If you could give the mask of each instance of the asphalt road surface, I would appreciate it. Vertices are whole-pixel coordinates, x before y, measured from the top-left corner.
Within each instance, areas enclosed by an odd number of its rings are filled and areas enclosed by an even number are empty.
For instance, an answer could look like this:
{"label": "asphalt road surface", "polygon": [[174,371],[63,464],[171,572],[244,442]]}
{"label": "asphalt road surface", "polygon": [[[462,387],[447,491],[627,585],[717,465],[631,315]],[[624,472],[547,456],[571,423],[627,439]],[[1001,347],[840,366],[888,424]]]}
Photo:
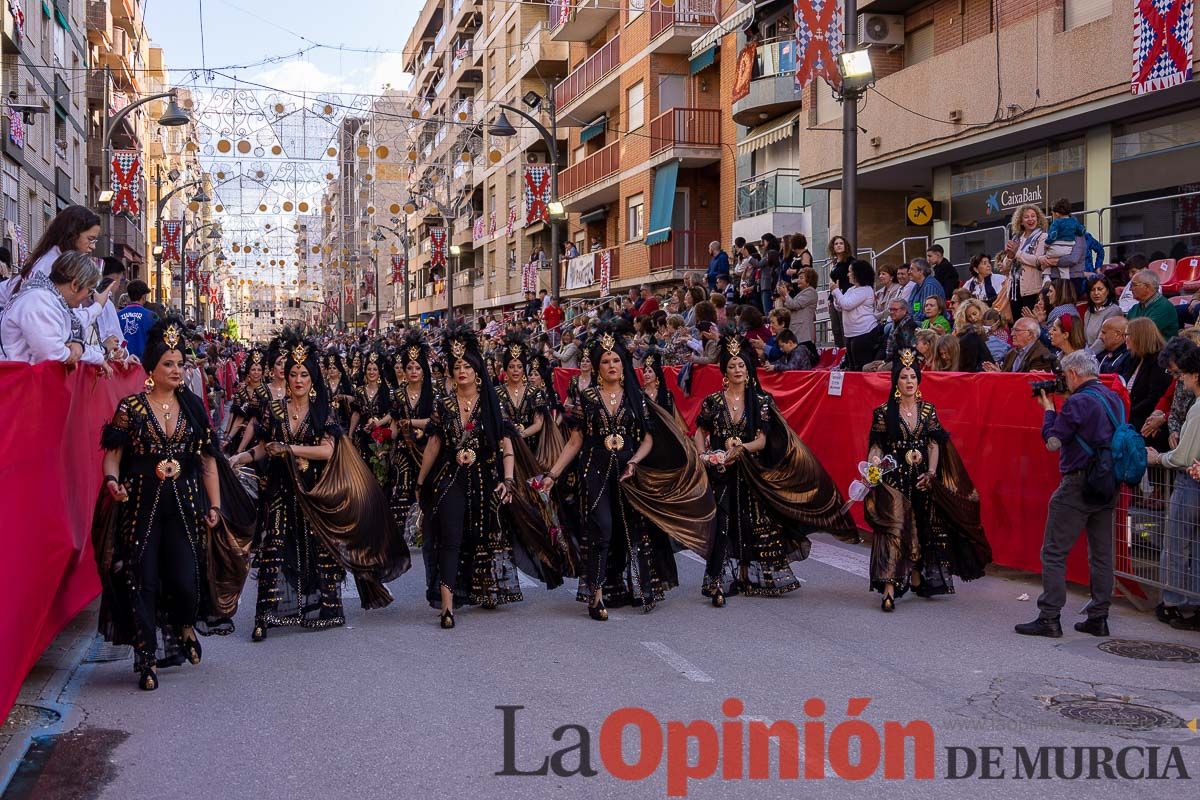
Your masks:
{"label": "asphalt road surface", "polygon": [[[263,644],[249,641],[254,585],[249,586],[234,636],[204,638],[204,664],[160,670],[160,690],[138,692],[130,656],[95,645],[93,609],[60,637],[27,682],[17,709],[28,717],[5,726],[0,780],[11,777],[3,800],[159,800],[163,798],[390,798],[485,796],[489,798],[659,798],[683,791],[691,798],[839,798],[884,793],[891,798],[1196,798],[1200,779],[1200,738],[1187,725],[1200,714],[1200,635],[1172,630],[1121,602],[1114,605],[1111,640],[1096,639],[1070,630],[1086,597],[1072,590],[1061,640],[1019,638],[1011,625],[1035,617],[1038,585],[1032,576],[1001,570],[935,601],[907,597],[888,615],[867,588],[867,550],[821,536],[809,560],[795,567],[805,586],[782,599],[731,597],[727,609],[714,609],[698,593],[704,564],[684,554],[677,555],[682,583],[652,614],[617,608],[606,623],[592,622],[574,598],[574,582],[554,591],[528,586],[523,602],[495,610],[463,609],[453,631],[442,631],[424,601],[421,565],[392,585],[397,601],[387,609],[364,613],[347,597],[348,626],[331,631],[274,630]],[[867,730],[886,743],[886,721],[930,723],[934,778],[916,779],[911,741],[903,780],[889,779],[871,744],[845,734]],[[749,779],[748,732],[777,721],[791,721],[801,733],[801,778],[779,779],[778,747],[768,748],[770,779]],[[624,749],[601,753],[605,718],[626,706],[646,709],[645,749],[634,727],[625,728]],[[561,772],[579,771],[581,736],[589,736],[586,763],[597,775],[496,775],[505,769],[505,713],[496,707],[511,706],[511,771],[533,772],[558,749]],[[1167,779],[1088,778],[1087,746],[1126,753],[1125,774],[1153,771]],[[1049,779],[1031,780],[1018,762],[1018,745],[1046,763]],[[1084,778],[1057,777],[1054,753],[1037,747],[1059,747],[1068,777],[1077,752],[1084,752]],[[869,725],[843,728],[851,698],[870,698],[854,715]],[[641,780],[622,780],[617,757],[649,774]],[[702,721],[689,742],[669,721]],[[839,776],[861,760],[868,764],[862,781]],[[1003,778],[980,777],[989,758]],[[687,765],[712,777],[681,778]],[[663,741],[662,758],[653,758],[656,737]],[[823,699],[824,714],[805,701]],[[823,721],[823,737],[806,727]],[[823,766],[824,779],[803,776]]]}

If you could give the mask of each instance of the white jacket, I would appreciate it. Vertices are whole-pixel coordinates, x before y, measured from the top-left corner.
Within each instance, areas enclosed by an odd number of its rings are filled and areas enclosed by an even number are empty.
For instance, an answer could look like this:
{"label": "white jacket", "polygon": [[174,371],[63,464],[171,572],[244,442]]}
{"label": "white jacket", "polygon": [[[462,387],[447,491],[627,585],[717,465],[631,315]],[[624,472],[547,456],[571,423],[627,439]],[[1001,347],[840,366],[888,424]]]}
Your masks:
{"label": "white jacket", "polygon": [[54,263],[61,254],[61,250],[56,245],[35,262],[28,277],[23,280],[20,276],[19,272],[8,279],[0,283],[0,310],[6,308],[11,301],[14,295],[18,293],[18,284],[22,289],[25,282],[37,275],[48,276]]}
{"label": "white jacket", "polygon": [[879,324],[874,314],[874,290],[868,286],[852,286],[845,294],[835,287],[832,293],[835,307],[842,312],[844,336],[849,337],[864,335],[871,332]]}
{"label": "white jacket", "polygon": [[0,359],[35,364],[48,361],[66,362],[70,355],[68,341],[77,341],[84,346],[83,362],[98,365],[103,364],[105,359],[104,349],[95,345],[84,345],[72,328],[73,315],[58,291],[43,277],[31,276],[0,317]]}

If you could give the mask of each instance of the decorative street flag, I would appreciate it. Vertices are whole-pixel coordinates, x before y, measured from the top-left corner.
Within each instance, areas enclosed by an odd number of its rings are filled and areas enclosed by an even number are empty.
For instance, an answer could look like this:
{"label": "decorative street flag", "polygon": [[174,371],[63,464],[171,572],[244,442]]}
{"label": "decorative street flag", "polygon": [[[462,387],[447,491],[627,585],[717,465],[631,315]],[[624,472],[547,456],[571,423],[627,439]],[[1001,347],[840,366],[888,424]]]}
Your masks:
{"label": "decorative street flag", "polygon": [[10,10],[13,22],[14,32],[18,45],[22,37],[25,20],[22,5],[22,0],[6,0]]}
{"label": "decorative street flag", "polygon": [[1134,95],[1144,94],[1184,83],[1192,78],[1193,40],[1193,0],[1134,0],[1134,51],[1131,88]]}
{"label": "decorative street flag", "polygon": [[522,293],[532,292],[536,293],[538,285],[538,261],[531,259],[531,261],[523,265],[522,272]]}
{"label": "decorative street flag", "polygon": [[391,282],[394,284],[403,284],[405,281],[405,260],[403,255],[397,254],[391,254]]}
{"label": "decorative street flag", "polygon": [[373,272],[366,272],[364,275],[363,285],[364,287],[363,296],[375,296],[375,276]]}
{"label": "decorative street flag", "polygon": [[837,67],[837,58],[843,48],[843,36],[842,10],[839,0],[794,0],[794,7],[796,27],[795,84],[797,91],[802,91],[817,77],[824,77],[827,82],[836,89],[840,86],[841,80]]}
{"label": "decorative street flag", "polygon": [[612,250],[604,250],[599,253],[600,263],[600,270],[599,285],[600,297],[607,297],[610,292],[612,264]]}
{"label": "decorative street flag", "polygon": [[494,209],[490,211],[489,220],[489,227],[488,231],[489,235],[493,235],[497,232],[497,227],[496,214]]}
{"label": "decorative street flag", "polygon": [[756,41],[749,41],[738,55],[735,72],[734,82],[731,94],[731,101],[736,102],[748,96],[752,79],[757,47]]}
{"label": "decorative street flag", "polygon": [[199,254],[194,252],[187,252],[184,254],[185,274],[185,283],[194,283],[197,279],[200,260]]}
{"label": "decorative street flag", "polygon": [[180,252],[182,228],[182,220],[162,220],[161,225],[162,230],[161,243],[163,249],[161,257],[164,262],[180,260]]}
{"label": "decorative street flag", "polygon": [[135,150],[115,150],[112,155],[111,168],[112,173],[111,186],[114,195],[111,206],[111,213],[116,214],[126,211],[135,216],[139,213],[138,191],[142,174],[142,168],[139,151]]}
{"label": "decorative street flag", "polygon": [[206,270],[198,273],[199,285],[201,292],[212,295],[212,289],[214,288],[211,282],[211,271]]}
{"label": "decorative street flag", "polygon": [[14,238],[15,250],[12,254],[14,264],[21,264],[29,256],[28,244],[25,232],[21,224],[17,221],[14,226],[15,228],[15,236]]}
{"label": "decorative street flag", "polygon": [[12,143],[19,148],[23,149],[25,145],[25,137],[23,119],[21,113],[14,108],[11,104],[6,103],[7,113],[9,120],[9,138]]}
{"label": "decorative street flag", "polygon": [[431,249],[431,266],[445,266],[447,263],[447,251],[446,242],[447,232],[444,227],[436,227],[430,229]]}
{"label": "decorative street flag", "polygon": [[348,307],[353,306],[354,300],[354,296],[353,287],[349,285],[345,286],[344,299],[344,307]]}
{"label": "decorative street flag", "polygon": [[524,178],[524,189],[526,213],[526,225],[532,224],[537,221],[549,222],[550,218],[549,205],[551,193],[550,169],[546,166],[527,165],[525,169]]}
{"label": "decorative street flag", "polygon": [[517,211],[515,205],[512,205],[509,210],[508,220],[505,233],[506,236],[511,236],[513,232],[517,217]]}
{"label": "decorative street flag", "polygon": [[473,240],[479,241],[484,238],[486,230],[484,218],[480,216],[473,221],[472,236]]}
{"label": "decorative street flag", "polygon": [[572,11],[572,0],[552,0],[550,8],[549,17],[550,24],[554,28],[560,27],[570,20]]}

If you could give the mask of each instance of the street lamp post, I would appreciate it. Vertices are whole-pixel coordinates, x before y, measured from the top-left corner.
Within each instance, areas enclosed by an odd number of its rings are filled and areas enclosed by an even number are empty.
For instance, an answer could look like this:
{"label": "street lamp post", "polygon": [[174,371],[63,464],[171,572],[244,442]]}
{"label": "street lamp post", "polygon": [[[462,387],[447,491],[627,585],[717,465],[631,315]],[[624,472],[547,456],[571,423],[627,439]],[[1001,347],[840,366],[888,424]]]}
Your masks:
{"label": "street lamp post", "polygon": [[[212,222],[185,232],[181,242],[181,256],[186,259],[187,243],[192,237],[201,231],[219,226],[220,222]],[[194,279],[193,288],[196,301],[196,317],[198,322],[201,315],[200,298],[200,288],[199,275],[197,274]],[[186,307],[186,268],[184,274],[184,281],[182,285],[181,309]],[[220,231],[213,229],[206,238],[210,240],[220,240],[222,236]],[[215,247],[206,251],[199,258],[198,264],[206,255],[216,252],[219,248]]]}
{"label": "street lamp post", "polygon": [[[372,241],[381,242],[386,240],[381,231],[385,230],[395,235],[403,247],[404,271],[401,282],[401,290],[403,295],[404,321],[406,326],[410,323],[408,275],[410,240],[407,231],[401,232],[398,227],[391,227],[376,223],[376,233],[372,236]],[[394,216],[391,221],[398,226],[400,219]]]}
{"label": "street lamp post", "polygon": [[[111,185],[111,138],[118,125],[135,109],[153,101],[169,98],[170,102],[163,115],[158,120],[158,124],[165,127],[178,127],[191,123],[191,117],[177,105],[175,90],[149,95],[125,106],[110,117],[107,110],[111,104],[110,89],[111,85],[110,68],[104,67],[104,78],[105,106],[103,110],[101,149],[102,153],[101,174],[101,191],[107,191]],[[106,212],[102,218],[104,223],[104,234],[108,241],[108,250],[112,252],[111,229],[111,213]]]}
{"label": "street lamp post", "polygon": [[558,173],[560,164],[557,143],[557,121],[553,90],[548,91],[547,108],[553,131],[549,130],[535,117],[516,107],[505,103],[496,104],[502,111],[489,130],[493,136],[508,137],[515,135],[516,131],[503,114],[503,109],[512,112],[530,123],[539,133],[548,149],[551,184],[551,200],[549,205],[551,240],[551,296],[560,300],[561,286],[560,265],[558,259],[559,247],[559,230],[556,220],[563,212],[559,198]]}

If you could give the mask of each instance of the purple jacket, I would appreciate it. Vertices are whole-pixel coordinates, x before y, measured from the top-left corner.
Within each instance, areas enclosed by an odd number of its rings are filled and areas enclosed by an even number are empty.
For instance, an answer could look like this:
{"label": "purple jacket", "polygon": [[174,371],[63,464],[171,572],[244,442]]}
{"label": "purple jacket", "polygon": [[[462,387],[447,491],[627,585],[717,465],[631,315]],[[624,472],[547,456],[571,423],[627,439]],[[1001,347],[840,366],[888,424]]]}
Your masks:
{"label": "purple jacket", "polygon": [[1086,468],[1089,457],[1077,440],[1082,437],[1093,450],[1112,440],[1115,430],[1105,410],[1100,404],[1106,401],[1114,411],[1121,402],[1118,396],[1097,380],[1093,379],[1083,384],[1065,400],[1061,412],[1045,411],[1042,434],[1049,450],[1058,451],[1060,473],[1065,474]]}

